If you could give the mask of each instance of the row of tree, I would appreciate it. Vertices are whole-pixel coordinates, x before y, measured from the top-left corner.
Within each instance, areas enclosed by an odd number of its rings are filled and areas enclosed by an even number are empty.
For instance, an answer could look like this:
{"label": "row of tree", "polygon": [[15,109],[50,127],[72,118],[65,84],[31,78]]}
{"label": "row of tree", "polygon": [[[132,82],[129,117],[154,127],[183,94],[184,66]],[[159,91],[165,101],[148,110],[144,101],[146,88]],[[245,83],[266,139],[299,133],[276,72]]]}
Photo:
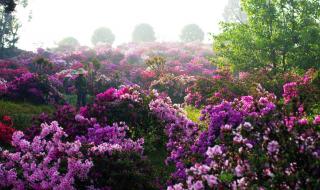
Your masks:
{"label": "row of tree", "polygon": [[[155,33],[153,28],[151,25],[143,23],[136,26],[132,34],[132,41],[135,42],[152,42],[156,40]],[[183,28],[181,33],[180,38],[182,42],[193,42],[195,41],[202,42],[204,38],[205,34],[201,28],[198,25],[194,24],[191,24],[187,25]],[[93,45],[96,45],[100,43],[111,44],[115,41],[115,35],[110,28],[102,27],[95,30],[92,36],[91,41]],[[58,43],[59,47],[65,47],[67,48],[72,47],[79,46],[79,42],[73,37],[67,37],[62,40]]]}

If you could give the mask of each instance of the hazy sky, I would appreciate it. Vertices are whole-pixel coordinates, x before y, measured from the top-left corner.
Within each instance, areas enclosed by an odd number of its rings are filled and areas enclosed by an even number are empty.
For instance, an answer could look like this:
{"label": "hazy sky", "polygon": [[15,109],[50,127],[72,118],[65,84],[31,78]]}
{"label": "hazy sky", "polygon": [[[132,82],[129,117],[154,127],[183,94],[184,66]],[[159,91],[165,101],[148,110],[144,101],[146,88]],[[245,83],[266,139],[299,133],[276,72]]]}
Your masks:
{"label": "hazy sky", "polygon": [[[228,0],[29,0],[29,5],[26,11],[18,11],[23,26],[20,31],[20,39],[18,47],[31,50],[39,46],[47,47],[52,46],[62,38],[68,36],[73,36],[77,38],[82,45],[91,45],[90,39],[93,32],[96,28],[103,26],[109,27],[116,36],[115,44],[127,42],[131,40],[131,34],[135,26],[140,23],[148,23],[152,25],[155,31],[158,41],[178,40],[180,32],[183,26],[190,23],[197,23],[206,33],[213,32],[218,32],[219,27],[218,24],[222,19],[222,12]],[[30,22],[27,21],[26,13],[32,10],[32,18]],[[209,42],[208,34],[205,41]]]}

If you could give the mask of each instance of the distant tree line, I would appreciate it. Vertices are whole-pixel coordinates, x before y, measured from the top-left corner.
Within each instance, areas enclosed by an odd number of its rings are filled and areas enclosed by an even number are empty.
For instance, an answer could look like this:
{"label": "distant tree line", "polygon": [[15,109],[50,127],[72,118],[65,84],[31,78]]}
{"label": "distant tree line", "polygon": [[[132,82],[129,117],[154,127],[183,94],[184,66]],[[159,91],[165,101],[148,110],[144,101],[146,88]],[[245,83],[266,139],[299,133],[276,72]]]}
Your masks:
{"label": "distant tree line", "polygon": [[[143,23],[136,26],[133,31],[132,36],[132,41],[137,43],[148,42],[154,42],[156,39],[154,30],[152,26],[145,23]],[[180,39],[183,42],[203,42],[205,34],[199,26],[195,24],[190,24],[183,27],[181,32]],[[101,44],[107,44],[112,45],[116,39],[115,35],[110,28],[104,27],[100,27],[95,30],[91,38],[91,41],[94,46]],[[80,46],[79,42],[76,38],[72,37],[67,37],[58,42],[59,50],[65,50],[67,49],[72,50]]]}

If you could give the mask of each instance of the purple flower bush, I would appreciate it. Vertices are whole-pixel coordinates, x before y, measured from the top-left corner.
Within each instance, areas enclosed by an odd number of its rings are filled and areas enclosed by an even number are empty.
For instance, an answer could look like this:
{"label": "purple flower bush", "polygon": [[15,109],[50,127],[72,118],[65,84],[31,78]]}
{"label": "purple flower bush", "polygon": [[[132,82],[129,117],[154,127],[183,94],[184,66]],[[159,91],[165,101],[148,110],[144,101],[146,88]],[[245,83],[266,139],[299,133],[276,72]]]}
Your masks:
{"label": "purple flower bush", "polygon": [[[122,180],[127,185],[131,184],[133,188],[145,187],[151,187],[151,181],[139,181],[138,175],[144,175],[147,179],[147,162],[142,158],[143,148],[143,139],[134,141],[126,137],[126,132],[129,128],[123,123],[115,124],[103,127],[96,123],[92,128],[88,128],[88,132],[86,135],[77,137],[77,140],[67,141],[68,136],[58,124],[55,120],[49,125],[45,123],[41,125],[41,132],[30,141],[26,140],[23,132],[19,131],[14,133],[12,139],[13,151],[4,150],[0,156],[1,161],[0,168],[0,188],[6,187],[16,189],[79,189],[94,188],[98,189],[110,188],[116,185]],[[122,174],[114,168],[125,166],[130,167],[125,169],[129,174]],[[113,175],[118,175],[123,177],[130,174],[131,179],[119,179]],[[105,166],[105,170],[100,168]],[[114,160],[115,163],[109,163]]]}
{"label": "purple flower bush", "polygon": [[35,136],[32,141],[27,141],[24,137],[23,132],[18,131],[13,134],[12,140],[12,144],[16,151],[12,152],[6,150],[1,152],[0,179],[0,187],[6,187],[14,189],[74,189],[74,186],[77,180],[84,180],[88,177],[88,173],[93,164],[88,158],[87,160],[80,151],[82,145],[79,141],[73,142],[64,142],[63,138],[67,136],[57,122],[52,122],[50,125],[46,124],[42,124],[42,130],[39,136]]}
{"label": "purple flower bush", "polygon": [[285,121],[287,117],[281,107],[276,107],[277,101],[273,94],[267,94],[267,96],[263,96],[258,99],[251,96],[244,96],[231,102],[223,102],[220,104],[207,106],[202,112],[202,120],[208,121],[208,128],[202,131],[198,138],[192,146],[193,150],[189,157],[189,166],[184,169],[186,175],[175,180],[175,184],[170,185],[167,189],[219,189],[223,188],[232,189],[246,189],[254,187],[261,189],[273,188],[278,189],[290,189],[313,188],[319,185],[319,171],[320,167],[319,156],[320,146],[319,142],[320,134],[317,128],[317,122],[305,121],[300,124],[297,122],[292,125],[288,125]]}

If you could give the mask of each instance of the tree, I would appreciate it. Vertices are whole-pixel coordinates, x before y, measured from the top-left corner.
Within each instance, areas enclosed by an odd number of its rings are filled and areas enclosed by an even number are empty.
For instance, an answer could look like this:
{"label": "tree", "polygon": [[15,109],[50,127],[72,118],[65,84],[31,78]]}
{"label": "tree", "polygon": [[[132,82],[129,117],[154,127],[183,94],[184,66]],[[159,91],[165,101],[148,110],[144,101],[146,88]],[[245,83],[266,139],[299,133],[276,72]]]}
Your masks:
{"label": "tree", "polygon": [[155,33],[152,26],[148,24],[143,23],[136,26],[133,32],[132,37],[133,42],[154,42],[156,40],[155,35]]}
{"label": "tree", "polygon": [[94,45],[97,45],[97,43],[107,43],[112,45],[115,39],[115,36],[110,29],[105,27],[101,27],[101,28],[96,29],[93,34],[91,40]]}
{"label": "tree", "polygon": [[58,43],[58,49],[61,50],[75,50],[78,46],[79,48],[80,44],[76,38],[72,37],[67,37],[63,39],[59,42]]}
{"label": "tree", "polygon": [[9,13],[14,11],[16,6],[16,4],[15,0],[0,0],[0,6],[3,6],[6,13]]}
{"label": "tree", "polygon": [[247,17],[246,13],[242,10],[240,3],[240,0],[228,0],[228,3],[224,9],[223,17],[225,22],[233,22],[246,23],[247,21]]}
{"label": "tree", "polygon": [[198,41],[202,42],[204,38],[204,33],[203,31],[198,25],[194,24],[188,24],[190,25],[186,25],[182,30],[180,37],[181,41],[186,42],[191,42]]}
{"label": "tree", "polygon": [[248,23],[222,23],[222,33],[214,37],[214,50],[217,56],[216,59],[224,64],[227,63],[233,66],[236,71],[245,71],[262,68],[268,68],[275,72],[284,72],[288,70],[305,70],[311,68],[320,68],[320,27],[319,23],[320,17],[319,11],[320,1],[281,0],[274,1],[272,0],[243,0],[242,4],[245,11],[248,16]]}
{"label": "tree", "polygon": [[15,49],[15,46],[19,39],[18,32],[18,31],[21,26],[14,12],[13,12],[16,6],[17,5],[21,5],[24,9],[27,5],[28,1],[26,0],[15,0],[17,1],[9,0],[0,0],[0,57],[6,56],[10,54],[11,51]]}

